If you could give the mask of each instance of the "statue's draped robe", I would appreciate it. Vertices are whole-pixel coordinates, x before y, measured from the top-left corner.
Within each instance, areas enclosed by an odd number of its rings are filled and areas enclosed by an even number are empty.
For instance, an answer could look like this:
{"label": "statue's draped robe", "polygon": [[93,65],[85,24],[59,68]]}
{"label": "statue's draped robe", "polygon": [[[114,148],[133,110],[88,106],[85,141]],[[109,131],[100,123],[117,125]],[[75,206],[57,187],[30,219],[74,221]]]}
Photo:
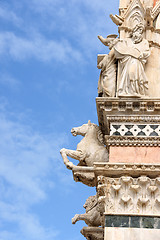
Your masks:
{"label": "statue's draped robe", "polygon": [[129,96],[143,96],[147,95],[148,85],[148,83],[146,75],[144,69],[145,64],[150,54],[149,46],[148,41],[144,39],[140,42],[135,44],[131,38],[128,38],[118,42],[114,47],[114,51],[116,59],[118,59],[119,64],[118,71],[118,87],[117,91],[118,91],[117,95],[122,97]]}
{"label": "statue's draped robe", "polygon": [[104,67],[101,71],[98,83],[98,95],[103,94],[103,96],[111,97],[115,97],[116,85],[116,63],[115,65],[116,60],[114,55],[110,56],[111,55],[107,55],[103,58],[102,62],[104,63]]}

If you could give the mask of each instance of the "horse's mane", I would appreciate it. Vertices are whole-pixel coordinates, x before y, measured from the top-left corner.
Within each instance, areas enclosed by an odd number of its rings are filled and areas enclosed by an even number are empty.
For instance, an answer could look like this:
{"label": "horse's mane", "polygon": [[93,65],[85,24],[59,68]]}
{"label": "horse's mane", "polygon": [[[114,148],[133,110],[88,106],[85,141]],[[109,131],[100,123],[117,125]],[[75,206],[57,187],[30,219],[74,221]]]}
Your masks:
{"label": "horse's mane", "polygon": [[104,138],[103,134],[98,125],[97,125],[93,123],[92,123],[96,129],[98,134],[98,139],[100,142],[101,143],[104,145],[105,143],[104,142]]}

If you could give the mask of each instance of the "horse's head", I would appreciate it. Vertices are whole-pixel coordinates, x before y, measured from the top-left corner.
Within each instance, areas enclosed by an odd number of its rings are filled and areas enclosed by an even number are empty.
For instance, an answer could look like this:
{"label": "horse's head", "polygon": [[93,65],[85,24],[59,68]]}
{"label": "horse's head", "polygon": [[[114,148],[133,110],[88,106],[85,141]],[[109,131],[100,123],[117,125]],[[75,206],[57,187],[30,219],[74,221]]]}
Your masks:
{"label": "horse's head", "polygon": [[89,120],[87,124],[83,124],[83,125],[79,127],[75,127],[71,129],[71,132],[73,136],[75,136],[80,135],[85,136],[85,135],[88,131],[91,126],[93,125],[90,120]]}
{"label": "horse's head", "polygon": [[91,123],[90,119],[87,124],[83,124],[82,126],[78,127],[72,128],[71,132],[73,136],[81,135],[84,136],[87,134],[89,136],[93,139],[97,139],[96,138],[103,144],[104,144],[103,139],[103,135],[101,131],[97,125],[93,123]]}

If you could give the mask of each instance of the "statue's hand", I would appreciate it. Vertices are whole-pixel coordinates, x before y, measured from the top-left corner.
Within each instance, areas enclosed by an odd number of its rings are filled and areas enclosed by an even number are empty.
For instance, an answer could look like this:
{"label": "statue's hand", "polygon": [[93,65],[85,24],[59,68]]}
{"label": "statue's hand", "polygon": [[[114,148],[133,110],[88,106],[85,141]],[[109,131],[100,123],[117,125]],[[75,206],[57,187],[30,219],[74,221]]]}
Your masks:
{"label": "statue's hand", "polygon": [[78,220],[79,214],[76,214],[72,219],[72,224],[75,224]]}
{"label": "statue's hand", "polygon": [[99,69],[105,68],[104,67],[104,65],[102,61],[97,65],[98,70]]}
{"label": "statue's hand", "polygon": [[102,64],[100,62],[97,66],[98,69],[101,69],[102,68]]}

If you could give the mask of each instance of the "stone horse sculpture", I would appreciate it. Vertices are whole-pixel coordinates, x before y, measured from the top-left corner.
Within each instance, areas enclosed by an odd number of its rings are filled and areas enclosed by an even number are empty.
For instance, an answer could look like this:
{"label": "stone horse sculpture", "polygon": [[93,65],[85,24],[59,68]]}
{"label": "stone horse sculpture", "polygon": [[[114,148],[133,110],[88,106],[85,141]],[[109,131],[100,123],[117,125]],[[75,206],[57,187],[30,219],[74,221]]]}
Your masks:
{"label": "stone horse sculpture", "polygon": [[81,220],[85,221],[86,224],[91,227],[97,227],[103,225],[103,216],[101,216],[99,211],[98,210],[98,204],[97,195],[93,195],[95,196],[90,196],[86,201],[83,207],[86,209],[86,213],[84,214],[76,214],[72,219],[72,224],[74,224],[78,221]]}
{"label": "stone horse sculpture", "polygon": [[[72,170],[73,172],[74,180],[77,181],[81,181],[86,184],[90,186],[94,186],[93,180],[94,182],[93,163],[96,162],[107,162],[108,160],[108,152],[105,146],[104,145],[103,139],[103,135],[101,131],[97,125],[88,121],[88,123],[83,125],[79,127],[72,128],[71,132],[73,136],[81,135],[84,137],[77,146],[77,150],[72,150],[66,149],[64,148],[60,150],[64,163],[68,169]],[[77,160],[79,160],[79,164],[77,166],[70,162],[67,156]]]}

